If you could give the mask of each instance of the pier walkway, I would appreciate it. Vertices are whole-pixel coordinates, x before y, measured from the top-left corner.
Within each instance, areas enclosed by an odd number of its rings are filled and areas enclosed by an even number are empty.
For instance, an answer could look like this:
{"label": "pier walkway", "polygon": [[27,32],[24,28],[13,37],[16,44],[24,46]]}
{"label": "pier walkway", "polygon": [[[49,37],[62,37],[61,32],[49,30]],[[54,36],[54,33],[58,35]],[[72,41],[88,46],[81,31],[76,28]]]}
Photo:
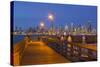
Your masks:
{"label": "pier walkway", "polygon": [[28,44],[27,43],[27,47],[24,51],[20,62],[20,65],[27,65],[40,64],[48,64],[61,63],[66,63],[71,62],[59,54],[57,53],[45,44],[44,42],[40,41],[34,41],[36,42],[32,42]]}
{"label": "pier walkway", "polygon": [[20,42],[16,44],[14,44],[16,45],[12,47],[14,48],[13,55],[13,61],[15,62],[11,63],[16,66],[21,65],[29,65],[44,64],[48,64],[63,63],[75,62],[86,61],[96,61],[97,59],[97,48],[96,43],[89,44],[85,43],[84,44],[80,43],[76,43],[70,42],[72,43],[64,42],[60,41],[59,38],[48,36],[42,36],[38,37],[31,39],[29,37],[25,37],[24,40],[23,40]]}

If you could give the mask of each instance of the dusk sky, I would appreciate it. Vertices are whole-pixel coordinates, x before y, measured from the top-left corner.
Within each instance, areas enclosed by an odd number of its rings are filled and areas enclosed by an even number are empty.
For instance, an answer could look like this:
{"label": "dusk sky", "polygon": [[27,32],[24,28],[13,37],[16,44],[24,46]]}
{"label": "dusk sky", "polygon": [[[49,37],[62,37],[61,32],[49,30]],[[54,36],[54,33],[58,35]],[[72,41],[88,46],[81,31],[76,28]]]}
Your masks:
{"label": "dusk sky", "polygon": [[54,18],[53,22],[55,27],[59,26],[60,25],[64,27],[66,24],[69,25],[72,23],[76,26],[79,24],[85,25],[85,23],[86,25],[88,21],[91,21],[92,26],[95,28],[96,28],[97,22],[97,7],[95,6],[84,6],[76,5],[60,4],[55,4],[41,3],[31,2],[27,2],[15,1],[14,4],[14,15],[13,13],[14,21],[14,27],[23,27],[21,28],[26,29],[30,27],[35,27],[42,21],[44,22],[46,27],[50,27],[50,25],[51,21],[49,20],[48,19],[48,13],[52,13],[54,17]]}

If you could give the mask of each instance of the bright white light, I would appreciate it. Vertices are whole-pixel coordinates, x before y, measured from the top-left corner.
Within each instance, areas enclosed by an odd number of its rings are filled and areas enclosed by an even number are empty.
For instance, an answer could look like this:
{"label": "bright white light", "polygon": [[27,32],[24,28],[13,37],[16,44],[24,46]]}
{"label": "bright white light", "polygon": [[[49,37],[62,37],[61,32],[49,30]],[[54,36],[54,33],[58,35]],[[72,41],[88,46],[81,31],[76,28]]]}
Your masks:
{"label": "bright white light", "polygon": [[48,17],[49,20],[53,20],[54,18],[52,14],[49,14]]}
{"label": "bright white light", "polygon": [[42,21],[40,24],[41,27],[44,27],[44,23]]}

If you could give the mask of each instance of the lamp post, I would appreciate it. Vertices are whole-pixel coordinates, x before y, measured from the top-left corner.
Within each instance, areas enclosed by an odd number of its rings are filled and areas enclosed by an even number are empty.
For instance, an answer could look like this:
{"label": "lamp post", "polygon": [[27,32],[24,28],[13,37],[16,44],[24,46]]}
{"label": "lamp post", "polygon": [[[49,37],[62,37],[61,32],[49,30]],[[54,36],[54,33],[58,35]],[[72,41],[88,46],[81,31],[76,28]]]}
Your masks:
{"label": "lamp post", "polygon": [[53,32],[54,28],[53,30],[54,27],[53,22],[54,18],[53,14],[49,13],[48,16],[48,18],[51,22],[51,30],[52,34]]}
{"label": "lamp post", "polygon": [[45,25],[43,21],[41,23],[40,21],[39,27],[40,25],[40,30],[43,34],[44,27]]}
{"label": "lamp post", "polygon": [[41,28],[45,27],[44,26],[44,22],[41,22],[40,25]]}

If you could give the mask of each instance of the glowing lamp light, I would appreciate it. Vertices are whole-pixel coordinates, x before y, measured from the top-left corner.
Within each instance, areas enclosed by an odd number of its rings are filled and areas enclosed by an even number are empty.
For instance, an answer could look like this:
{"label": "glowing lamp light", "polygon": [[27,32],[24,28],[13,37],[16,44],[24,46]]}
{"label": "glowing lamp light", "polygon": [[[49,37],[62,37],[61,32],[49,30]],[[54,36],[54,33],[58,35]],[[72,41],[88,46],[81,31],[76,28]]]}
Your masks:
{"label": "glowing lamp light", "polygon": [[52,14],[48,14],[48,18],[49,20],[53,20],[54,18]]}
{"label": "glowing lamp light", "polygon": [[41,27],[44,27],[44,23],[42,21],[40,24]]}
{"label": "glowing lamp light", "polygon": [[70,36],[69,35],[67,41],[70,42],[72,42],[72,37]]}

